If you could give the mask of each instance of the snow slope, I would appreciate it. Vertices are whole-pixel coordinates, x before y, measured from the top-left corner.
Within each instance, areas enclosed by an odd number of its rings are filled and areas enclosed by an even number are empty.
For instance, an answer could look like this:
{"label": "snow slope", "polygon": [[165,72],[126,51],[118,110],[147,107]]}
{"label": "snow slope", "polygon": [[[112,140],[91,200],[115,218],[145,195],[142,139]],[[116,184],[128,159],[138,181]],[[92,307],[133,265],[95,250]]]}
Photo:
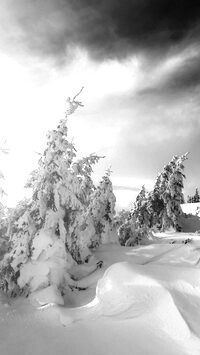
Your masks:
{"label": "snow slope", "polygon": [[[170,233],[155,236],[154,244],[143,247],[131,248],[121,247],[117,245],[101,246],[94,255],[97,259],[105,261],[103,269],[90,273],[88,277],[85,268],[81,279],[81,268],[79,272],[79,279],[76,284],[83,287],[90,286],[84,291],[69,291],[69,295],[65,298],[65,306],[52,306],[50,301],[41,308],[36,308],[31,305],[29,300],[20,298],[11,302],[1,295],[0,310],[0,355],[36,355],[48,354],[71,355],[102,354],[129,355],[183,355],[187,354],[200,355],[200,327],[199,323],[200,313],[200,236],[189,234],[193,241],[189,244],[180,243],[189,236],[185,234]],[[176,239],[175,245],[169,243]]]}
{"label": "snow slope", "polygon": [[[94,265],[85,265],[72,268],[71,272],[74,276],[76,287],[87,288],[82,291],[70,290],[65,297],[65,302],[63,306],[55,291],[50,287],[43,291],[32,295],[29,299],[19,298],[15,300],[11,300],[1,293],[0,298],[0,355],[56,355],[86,355],[90,354],[101,355],[113,354],[118,355],[200,355],[200,236],[191,232],[190,218],[185,218],[185,225],[190,233],[159,233],[155,235],[152,244],[133,248],[116,245],[103,245],[95,253],[92,263],[95,264],[97,260],[103,260],[103,268],[95,271]],[[191,213],[192,203],[187,208],[187,213]],[[189,238],[191,242],[185,245],[184,241]]]}

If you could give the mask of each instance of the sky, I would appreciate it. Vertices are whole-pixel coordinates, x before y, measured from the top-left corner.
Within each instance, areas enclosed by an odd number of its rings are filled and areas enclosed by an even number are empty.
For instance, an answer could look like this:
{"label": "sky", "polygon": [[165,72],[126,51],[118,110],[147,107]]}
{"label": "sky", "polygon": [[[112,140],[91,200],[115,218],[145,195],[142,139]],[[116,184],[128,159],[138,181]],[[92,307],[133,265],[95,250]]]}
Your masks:
{"label": "sky", "polygon": [[99,181],[106,169],[112,168],[112,180],[119,207],[127,207],[135,198],[144,183],[147,189],[152,188],[157,175],[173,155],[190,152],[188,160],[185,165],[185,194],[193,193],[196,186],[200,188],[200,166],[199,162],[200,142],[200,120],[199,115],[200,89],[200,2],[196,0],[123,0],[0,0],[0,92],[1,96],[0,113],[1,120],[0,145],[9,149],[9,154],[0,154],[0,169],[6,178],[2,184],[8,195],[5,202],[9,205],[15,205],[24,193],[23,186],[30,172],[37,167],[38,155],[45,147],[47,131],[56,128],[59,120],[64,117],[67,96],[73,97],[84,85],[84,89],[79,98],[85,106],[68,119],[69,137],[74,141],[79,157],[94,152],[105,157],[94,170],[94,181]]}

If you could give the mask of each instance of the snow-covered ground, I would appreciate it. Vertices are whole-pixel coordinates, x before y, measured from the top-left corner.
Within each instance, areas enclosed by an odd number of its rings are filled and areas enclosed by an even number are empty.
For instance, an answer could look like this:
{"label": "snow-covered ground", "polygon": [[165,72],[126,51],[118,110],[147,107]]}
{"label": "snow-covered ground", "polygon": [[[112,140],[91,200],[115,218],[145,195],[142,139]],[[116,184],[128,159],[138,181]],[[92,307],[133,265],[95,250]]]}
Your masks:
{"label": "snow-covered ground", "polygon": [[[43,297],[43,301],[37,304],[37,298],[9,300],[2,293],[0,299],[0,355],[56,355],[84,355],[88,354],[101,355],[113,354],[118,355],[200,355],[200,235],[193,233],[168,233],[156,234],[152,244],[138,247],[121,247],[117,245],[103,245],[95,253],[95,258],[103,261],[103,267],[94,272],[82,266],[71,271],[77,280],[77,286],[87,289],[80,291],[76,290],[72,291],[66,296],[64,305],[54,305],[56,298],[52,299]],[[182,243],[188,238],[192,240],[186,244]]]}
{"label": "snow-covered ground", "polygon": [[[90,286],[86,291],[74,291],[65,306],[55,306],[36,308],[26,299],[20,299],[10,302],[3,294],[1,298],[0,343],[0,355],[25,354],[83,354],[145,354],[177,354],[200,354],[200,327],[199,323],[200,311],[200,237],[194,235],[194,241],[190,244],[169,244],[169,238],[177,238],[173,233],[165,237],[163,235],[158,238],[157,243],[145,247],[129,248],[112,245],[100,247],[96,254],[99,259],[104,261],[104,268],[83,278],[79,282],[79,286]],[[185,239],[186,235],[182,233],[181,237]]]}
{"label": "snow-covered ground", "polygon": [[181,205],[182,211],[187,214],[197,215],[196,214],[198,213],[198,209],[200,209],[200,204],[199,202],[197,203],[186,203]]}

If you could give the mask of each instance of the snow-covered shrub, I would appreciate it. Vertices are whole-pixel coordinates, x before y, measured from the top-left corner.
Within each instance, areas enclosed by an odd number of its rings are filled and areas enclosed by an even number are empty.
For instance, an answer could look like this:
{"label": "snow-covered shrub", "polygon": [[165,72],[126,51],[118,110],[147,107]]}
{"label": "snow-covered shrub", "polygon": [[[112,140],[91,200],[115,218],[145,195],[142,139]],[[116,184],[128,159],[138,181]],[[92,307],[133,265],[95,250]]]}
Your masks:
{"label": "snow-covered shrub", "polygon": [[14,296],[20,293],[20,289],[17,283],[17,280],[20,274],[19,271],[16,272],[11,265],[12,259],[13,258],[8,255],[10,254],[6,254],[0,265],[0,289],[4,292],[10,295],[10,296]]}
{"label": "snow-covered shrub", "polygon": [[134,235],[135,229],[135,225],[132,220],[131,220],[127,218],[119,227],[118,230],[118,235],[119,243],[123,246],[125,246],[127,241],[128,240]]}
{"label": "snow-covered shrub", "polygon": [[152,237],[152,233],[151,228],[145,225],[146,226],[138,226],[136,218],[131,214],[130,213],[128,217],[125,221],[119,228],[118,231],[118,237],[119,241],[122,246],[130,246],[143,245],[149,242],[149,241]]}
{"label": "snow-covered shrub", "polygon": [[117,229],[126,221],[130,214],[130,211],[128,211],[123,209],[121,210],[116,214],[115,219],[115,224]]}
{"label": "snow-covered shrub", "polygon": [[151,229],[146,226],[141,227],[137,228],[132,232],[132,233],[128,240],[126,241],[125,246],[129,246],[144,245],[149,243],[149,242],[152,238],[152,234]]}

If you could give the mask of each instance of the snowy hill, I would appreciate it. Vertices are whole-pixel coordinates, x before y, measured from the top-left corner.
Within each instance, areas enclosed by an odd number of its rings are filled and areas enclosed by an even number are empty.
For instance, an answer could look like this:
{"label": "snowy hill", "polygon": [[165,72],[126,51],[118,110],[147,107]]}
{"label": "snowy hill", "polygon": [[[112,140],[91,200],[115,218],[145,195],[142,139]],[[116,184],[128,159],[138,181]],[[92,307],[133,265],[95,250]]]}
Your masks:
{"label": "snowy hill", "polygon": [[[39,307],[33,307],[27,299],[20,298],[11,302],[2,294],[0,308],[1,316],[0,321],[1,355],[25,354],[40,355],[44,354],[75,355],[97,354],[134,355],[182,355],[189,354],[200,355],[200,328],[199,324],[200,310],[200,250],[200,236],[192,234],[180,233],[161,234],[163,235],[156,235],[152,244],[142,247],[121,247],[117,245],[103,245],[96,251],[94,257],[104,261],[103,268],[93,272],[86,272],[83,266],[78,269],[71,270],[78,279],[77,286],[87,289],[82,291],[74,290],[69,292],[64,306],[52,305],[51,300]],[[186,244],[182,243],[188,237],[192,239],[192,243]],[[170,243],[175,240],[175,244]]]}

